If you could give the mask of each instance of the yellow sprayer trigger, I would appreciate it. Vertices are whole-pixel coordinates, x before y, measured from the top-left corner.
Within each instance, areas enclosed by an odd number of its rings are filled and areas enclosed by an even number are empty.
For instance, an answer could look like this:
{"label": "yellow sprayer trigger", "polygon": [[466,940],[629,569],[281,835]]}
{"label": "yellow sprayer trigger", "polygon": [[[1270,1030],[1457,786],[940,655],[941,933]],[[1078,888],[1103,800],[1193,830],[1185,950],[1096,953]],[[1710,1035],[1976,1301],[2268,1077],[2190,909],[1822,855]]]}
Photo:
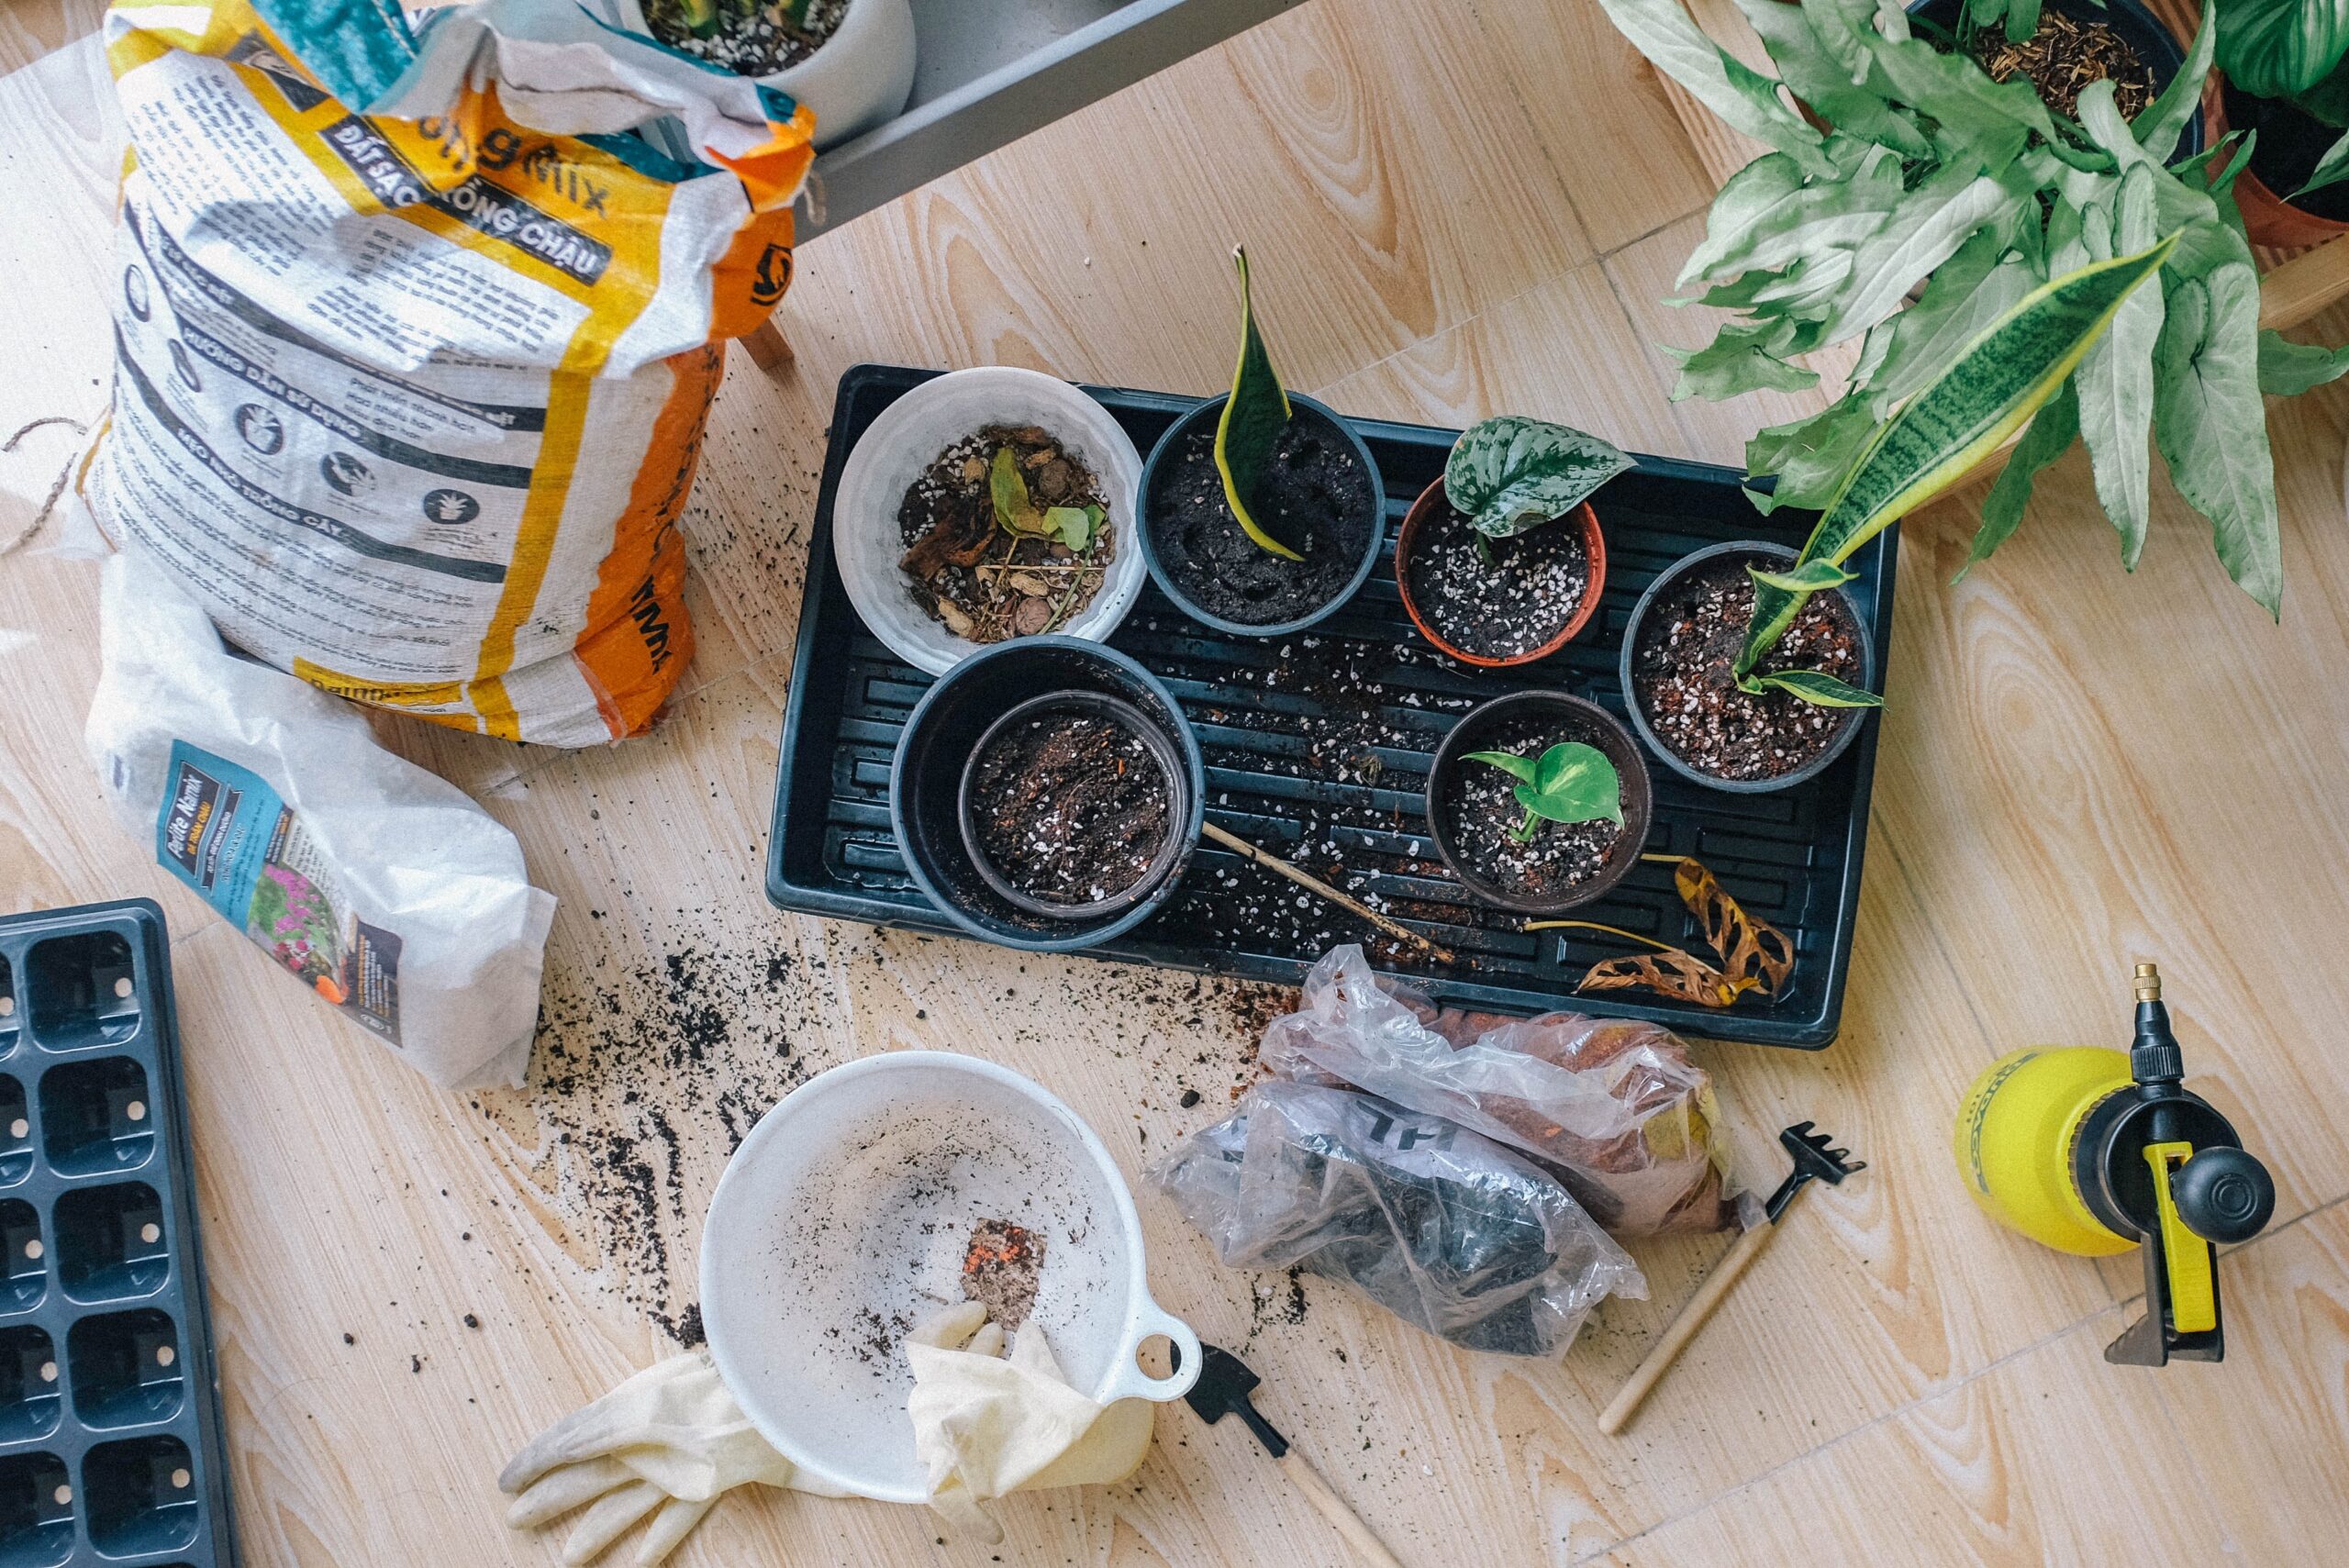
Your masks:
{"label": "yellow sprayer trigger", "polygon": [[2170,1188],[2174,1171],[2195,1152],[2192,1143],[2181,1140],[2149,1144],[2143,1151],[2153,1173],[2161,1229],[2161,1241],[2169,1285],[2171,1318],[2178,1333],[2206,1332],[2217,1326],[2210,1244],[2188,1228],[2178,1214]]}

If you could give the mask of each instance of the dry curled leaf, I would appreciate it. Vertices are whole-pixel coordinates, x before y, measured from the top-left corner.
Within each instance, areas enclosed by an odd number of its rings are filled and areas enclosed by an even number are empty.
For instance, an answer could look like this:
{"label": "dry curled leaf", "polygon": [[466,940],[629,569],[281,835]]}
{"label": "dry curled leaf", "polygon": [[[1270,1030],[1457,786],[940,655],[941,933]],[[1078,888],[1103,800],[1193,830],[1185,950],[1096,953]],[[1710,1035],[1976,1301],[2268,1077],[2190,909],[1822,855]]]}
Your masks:
{"label": "dry curled leaf", "polygon": [[1710,870],[1694,859],[1684,857],[1675,866],[1675,883],[1680,897],[1702,927],[1706,940],[1720,957],[1721,973],[1769,994],[1776,994],[1790,973],[1795,961],[1792,943],[1780,929],[1747,913],[1721,886]]}
{"label": "dry curled leaf", "polygon": [[1643,987],[1698,1006],[1729,1008],[1743,992],[1759,987],[1752,977],[1729,975],[1682,950],[1669,948],[1656,954],[1629,956],[1605,960],[1592,966],[1576,989],[1591,991]]}

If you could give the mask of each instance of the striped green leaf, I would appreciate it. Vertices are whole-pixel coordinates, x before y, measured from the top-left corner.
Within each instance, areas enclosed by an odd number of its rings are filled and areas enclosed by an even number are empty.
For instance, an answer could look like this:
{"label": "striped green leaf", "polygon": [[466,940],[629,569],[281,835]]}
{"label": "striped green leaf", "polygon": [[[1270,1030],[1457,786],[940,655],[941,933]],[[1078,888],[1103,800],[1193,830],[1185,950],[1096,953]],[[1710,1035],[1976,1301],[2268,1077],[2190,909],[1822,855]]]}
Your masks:
{"label": "striped green leaf", "polygon": [[[2132,290],[2157,272],[2176,242],[2174,236],[2142,252],[2079,268],[2033,290],[1956,356],[1936,377],[1886,420],[1845,475],[1798,561],[1842,563],[1898,517],[1935,497],[2020,428],[2060,388],[2109,326]],[[1807,595],[1757,584],[1754,617],[1734,671],[1744,677],[1792,624]]]}
{"label": "striped green leaf", "polygon": [[1446,498],[1486,538],[1506,538],[1566,515],[1609,481],[1634,466],[1631,458],[1604,439],[1567,427],[1520,416],[1500,416],[1479,422],[1460,435],[1447,459],[1443,477]]}
{"label": "striped green leaf", "polygon": [[1820,672],[1796,670],[1755,674],[1741,683],[1755,690],[1782,690],[1816,706],[1836,707],[1881,707],[1882,697]]}
{"label": "striped green leaf", "polygon": [[1293,561],[1302,561],[1302,539],[1284,540],[1269,533],[1251,510],[1257,483],[1292,412],[1290,401],[1274,369],[1253,316],[1245,249],[1235,247],[1233,255],[1239,277],[1242,312],[1241,346],[1230,392],[1218,422],[1214,452],[1229,506],[1250,539],[1267,552]]}

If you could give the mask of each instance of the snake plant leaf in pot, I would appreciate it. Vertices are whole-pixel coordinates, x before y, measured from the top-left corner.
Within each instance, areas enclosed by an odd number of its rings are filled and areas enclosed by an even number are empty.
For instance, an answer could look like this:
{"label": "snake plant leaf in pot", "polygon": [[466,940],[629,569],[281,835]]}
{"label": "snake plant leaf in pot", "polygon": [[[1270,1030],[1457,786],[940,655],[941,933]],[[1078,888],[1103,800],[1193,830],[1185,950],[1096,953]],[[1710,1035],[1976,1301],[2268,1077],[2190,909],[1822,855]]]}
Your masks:
{"label": "snake plant leaf in pot", "polygon": [[1254,316],[1245,248],[1235,247],[1233,257],[1239,278],[1241,311],[1241,339],[1231,387],[1218,424],[1214,454],[1229,506],[1249,538],[1262,549],[1290,561],[1302,561],[1306,539],[1293,533],[1286,539],[1277,536],[1253,514],[1257,484],[1293,411],[1288,395],[1275,371]]}
{"label": "snake plant leaf in pot", "polygon": [[2178,244],[2175,236],[2135,254],[2085,265],[2034,290],[2004,314],[1882,425],[1849,470],[1788,573],[1749,570],[1754,583],[1754,617],[1733,673],[1748,692],[1773,685],[1805,700],[1828,706],[1872,706],[1881,699],[1811,671],[1757,677],[1754,667],[1790,627],[1811,593],[1850,580],[1842,563],[1892,522],[1948,489],[2060,392],[2138,288],[2158,272]]}
{"label": "snake plant leaf in pot", "polygon": [[[2089,82],[2058,113],[2023,76],[1998,83],[1973,59],[1913,35],[1905,11],[1860,0],[1738,0],[1787,92],[1811,112],[1816,140],[1790,131],[1745,102],[1744,81],[1674,0],[1601,0],[1602,7],[1651,61],[1720,113],[1727,83],[1741,128],[1760,124],[1768,150],[1723,184],[1678,284],[1686,297],[1733,312],[1707,346],[1684,351],[1677,395],[1719,398],[1814,384],[1805,355],[1858,339],[1857,359],[1839,396],[1820,411],[1758,432],[1746,449],[1756,506],[1826,509],[1894,413],[1944,374],[1985,332],[2050,281],[2176,237],[2154,288],[2139,291],[2097,342],[2033,406],[2043,411],[1986,507],[1974,555],[1987,554],[2021,521],[2035,475],[2076,439],[2087,444],[2099,495],[2132,567],[2145,535],[2152,485],[2149,443],[2162,451],[2176,489],[2210,520],[2221,563],[2272,615],[2283,590],[2262,385],[2295,391],[2331,373],[2330,350],[2263,339],[2256,320],[2257,273],[2233,194],[2251,150],[2238,140],[2165,162],[2190,128],[2230,11],[2208,5],[2179,71],[2133,117],[2121,112],[2111,79]],[[1968,3],[1971,22],[2020,26],[2019,6]]]}
{"label": "snake plant leaf in pot", "polygon": [[1179,609],[1208,626],[1234,636],[1279,636],[1300,630],[1337,612],[1368,580],[1384,539],[1384,481],[1360,432],[1325,406],[1283,387],[1253,310],[1249,258],[1243,249],[1233,249],[1241,299],[1241,332],[1230,390],[1176,418],[1156,443],[1143,474],[1141,550],[1152,577]]}

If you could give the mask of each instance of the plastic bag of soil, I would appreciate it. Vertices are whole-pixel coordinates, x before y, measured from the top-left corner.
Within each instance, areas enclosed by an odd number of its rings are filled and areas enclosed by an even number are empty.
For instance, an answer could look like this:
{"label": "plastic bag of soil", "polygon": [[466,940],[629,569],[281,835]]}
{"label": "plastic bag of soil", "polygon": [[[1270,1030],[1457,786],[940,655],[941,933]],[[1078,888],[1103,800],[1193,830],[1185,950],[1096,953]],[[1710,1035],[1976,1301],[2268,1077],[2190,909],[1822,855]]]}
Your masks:
{"label": "plastic bag of soil", "polygon": [[1609,1294],[1645,1298],[1644,1280],[1636,1265],[1554,1180],[1515,1153],[1448,1121],[1345,1089],[1271,1081],[1251,1089],[1228,1120],[1196,1134],[1148,1175],[1207,1236],[1226,1265],[1257,1268],[1301,1267],[1355,1286],[1403,1319],[1465,1349],[1524,1356],[1553,1356],[1564,1351],[1590,1310]]}
{"label": "plastic bag of soil", "polygon": [[1738,1222],[1711,1081],[1678,1038],[1652,1023],[1555,1013],[1528,1019],[1439,1007],[1418,991],[1374,973],[1360,946],[1348,945],[1326,953],[1307,977],[1301,1009],[1272,1022],[1260,1047],[1259,1061],[1284,1080],[1351,1085],[1424,1114],[1443,1118],[1525,1153],[1554,1175],[1609,1232],[1620,1237],[1722,1229]]}

